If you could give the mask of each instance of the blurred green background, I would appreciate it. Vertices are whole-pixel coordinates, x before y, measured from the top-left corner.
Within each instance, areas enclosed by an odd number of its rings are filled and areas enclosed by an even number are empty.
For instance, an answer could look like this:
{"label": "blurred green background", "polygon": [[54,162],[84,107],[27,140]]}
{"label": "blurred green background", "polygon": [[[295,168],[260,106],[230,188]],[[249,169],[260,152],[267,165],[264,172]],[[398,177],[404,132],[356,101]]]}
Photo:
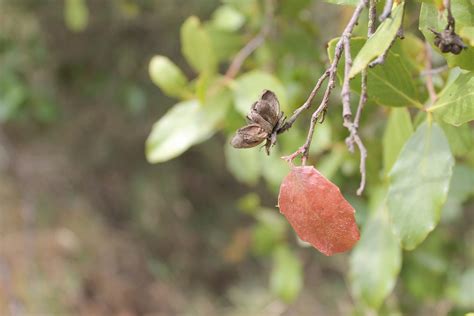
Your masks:
{"label": "blurred green background", "polygon": [[[460,195],[448,198],[440,225],[415,252],[404,252],[400,275],[390,275],[396,287],[387,299],[374,297],[375,303],[355,297],[349,274],[350,253],[327,257],[299,241],[275,206],[279,183],[289,169],[278,157],[293,152],[303,143],[310,114],[302,116],[295,128],[280,137],[279,144],[268,159],[262,150],[236,151],[228,146],[228,138],[245,120],[232,108],[217,134],[173,160],[153,165],[146,162],[145,143],[154,122],[176,103],[153,84],[148,73],[149,62],[156,53],[171,58],[190,79],[195,75],[180,53],[180,26],[191,14],[208,21],[222,2],[213,0],[0,0],[0,315],[121,315],[463,315],[474,308],[474,226],[472,126],[464,125],[464,142],[459,146],[452,185]],[[269,69],[276,72],[286,92],[285,112],[289,112],[303,102],[327,61],[325,43],[340,33],[353,9],[314,1],[288,0],[279,2],[274,33],[246,64],[246,69]],[[362,135],[369,151],[367,193],[360,198],[355,195],[359,180],[357,155],[351,155],[343,143],[346,136],[338,108],[338,93],[335,93],[325,123],[317,127],[311,161],[337,185],[356,209],[358,224],[363,228],[372,209],[377,208],[383,180],[381,140],[389,110],[369,104],[364,117]],[[219,34],[230,40],[217,50],[228,60],[260,29],[262,9],[259,1],[227,1],[244,12],[246,26],[237,33]],[[407,14],[406,23],[416,31],[417,11],[413,4],[413,14]],[[388,256],[387,264],[401,259]]]}

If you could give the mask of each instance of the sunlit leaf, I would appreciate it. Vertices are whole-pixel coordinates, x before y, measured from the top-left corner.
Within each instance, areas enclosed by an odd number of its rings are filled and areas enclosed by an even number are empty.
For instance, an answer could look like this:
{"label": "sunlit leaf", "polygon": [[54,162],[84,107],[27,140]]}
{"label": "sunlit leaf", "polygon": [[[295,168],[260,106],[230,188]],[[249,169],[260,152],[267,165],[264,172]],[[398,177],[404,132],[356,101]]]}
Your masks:
{"label": "sunlit leaf", "polygon": [[188,82],[186,78],[180,69],[170,60],[166,57],[157,55],[152,58],[149,65],[149,74],[153,82],[166,94],[170,96],[180,97],[186,92],[187,88],[186,86]]}
{"label": "sunlit leaf", "polygon": [[[415,83],[407,67],[410,62],[404,59],[404,55],[396,54],[390,50],[382,67],[368,68],[368,83],[369,99],[380,105],[396,107],[413,106],[421,108],[422,104],[420,103]],[[365,43],[365,38],[351,38],[351,55],[356,55]],[[360,76],[356,76],[350,83],[351,90],[360,94],[361,84]],[[340,39],[334,38],[328,44],[328,53],[331,63],[333,59],[336,43]],[[341,84],[344,72],[344,67],[338,67],[338,74]],[[340,65],[344,65],[344,57],[339,61]]]}
{"label": "sunlit leaf", "polygon": [[433,112],[440,117],[446,122],[453,125],[458,126],[467,122],[474,120],[474,74],[470,72],[466,73],[461,73],[456,80],[447,86],[439,95],[437,100],[428,110],[429,112]]}
{"label": "sunlit leaf", "polygon": [[353,65],[348,77],[352,78],[368,66],[369,63],[377,57],[381,55],[388,49],[396,35],[401,25],[404,11],[404,2],[394,7],[391,14],[391,17],[384,20],[377,29],[373,36],[368,39],[353,61]]}
{"label": "sunlit leaf", "polygon": [[222,5],[214,12],[212,21],[213,25],[220,29],[227,31],[235,31],[239,29],[244,24],[245,20],[245,16],[241,14],[238,10],[229,5]]}
{"label": "sunlit leaf", "polygon": [[225,91],[210,99],[205,105],[201,105],[197,100],[192,100],[179,103],[174,106],[162,117],[155,123],[149,136],[146,143],[146,154],[147,158],[150,163],[155,163],[167,161],[180,155],[193,145],[197,144],[206,140],[214,134],[219,124],[224,118],[231,102],[229,93]]}
{"label": "sunlit leaf", "polygon": [[181,48],[184,56],[188,62],[197,72],[201,72],[205,71],[214,72],[217,66],[217,59],[209,35],[202,26],[198,18],[194,16],[190,16],[183,24],[181,28]]}
{"label": "sunlit leaf", "polygon": [[446,199],[454,162],[447,139],[439,126],[435,123],[424,122],[413,134],[403,148],[389,175],[390,179],[388,198],[388,206],[391,219],[394,230],[400,239],[402,247],[408,250],[413,249],[422,242],[439,221],[441,209]]}

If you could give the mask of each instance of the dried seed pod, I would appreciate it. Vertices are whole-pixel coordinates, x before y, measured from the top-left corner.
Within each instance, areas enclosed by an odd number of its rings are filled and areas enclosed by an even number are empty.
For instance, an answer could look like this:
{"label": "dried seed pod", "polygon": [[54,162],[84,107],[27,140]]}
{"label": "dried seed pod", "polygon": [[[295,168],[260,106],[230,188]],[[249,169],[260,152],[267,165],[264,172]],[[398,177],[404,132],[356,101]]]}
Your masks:
{"label": "dried seed pod", "polygon": [[249,148],[254,147],[263,142],[268,137],[268,133],[264,130],[257,124],[250,124],[239,129],[236,133],[231,142],[231,145],[236,148]]}
{"label": "dried seed pod", "polygon": [[271,90],[264,90],[260,98],[251,107],[250,112],[247,116],[249,124],[238,130],[231,142],[231,145],[236,148],[248,148],[256,146],[265,140],[266,140],[265,146],[267,154],[269,154],[269,149],[275,144],[277,131],[282,125],[284,121],[283,114],[280,110],[280,106],[276,96]]}
{"label": "dried seed pod", "polygon": [[442,32],[438,32],[430,28],[430,31],[435,34],[434,45],[438,47],[442,53],[451,53],[456,55],[460,54],[463,49],[468,48],[463,42],[461,38],[455,33],[453,27],[448,27]]}
{"label": "dried seed pod", "polygon": [[273,126],[276,126],[281,116],[279,102],[276,96],[273,92],[269,90],[265,90],[262,94],[260,100],[255,103],[252,107],[251,111],[254,111],[260,114],[262,118],[268,122]]}

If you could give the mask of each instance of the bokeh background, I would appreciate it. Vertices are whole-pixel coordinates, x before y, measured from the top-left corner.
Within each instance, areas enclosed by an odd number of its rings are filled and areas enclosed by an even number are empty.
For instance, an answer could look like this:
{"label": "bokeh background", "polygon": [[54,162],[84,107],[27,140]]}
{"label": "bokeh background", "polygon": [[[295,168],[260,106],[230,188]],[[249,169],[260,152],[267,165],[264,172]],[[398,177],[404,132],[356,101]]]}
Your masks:
{"label": "bokeh background", "polygon": [[[299,242],[275,208],[280,166],[270,165],[265,177],[259,180],[245,174],[240,178],[228,161],[227,135],[244,120],[237,116],[227,129],[169,162],[151,165],[145,159],[145,142],[153,123],[176,102],[161,93],[148,76],[148,64],[154,54],[167,55],[191,77],[193,73],[180,54],[179,32],[181,23],[192,14],[206,21],[221,2],[217,0],[87,0],[87,20],[67,11],[66,3],[73,7],[82,1],[38,0],[0,0],[0,315],[57,316],[68,315],[349,315],[364,314],[351,296],[347,276],[348,254],[326,257]],[[454,205],[451,213],[416,253],[407,253],[396,290],[386,301],[380,313],[388,315],[443,315],[466,312],[472,307],[474,274],[472,269],[473,203],[472,199]],[[286,86],[295,100],[303,100],[327,60],[324,44],[341,30],[352,10],[314,1],[283,1],[298,28],[290,29],[285,40],[295,61],[288,64],[297,71],[287,75]],[[363,224],[368,208],[367,197],[356,198],[358,157],[347,154],[339,114],[335,113],[318,135],[315,153],[323,162],[321,167],[341,189],[358,211],[358,223]],[[374,118],[387,116],[384,110],[374,109],[368,111],[368,128],[363,132],[370,148],[380,148],[380,135],[384,126]],[[275,253],[269,250],[279,244],[282,235],[299,262],[275,269]],[[289,283],[301,279],[294,293],[275,293],[275,277]],[[369,164],[369,182],[378,176],[381,157],[374,149]],[[304,137],[306,120],[296,141],[290,136],[282,141],[298,146]],[[269,55],[262,51],[256,57],[264,60]],[[237,48],[254,32],[250,29]]]}

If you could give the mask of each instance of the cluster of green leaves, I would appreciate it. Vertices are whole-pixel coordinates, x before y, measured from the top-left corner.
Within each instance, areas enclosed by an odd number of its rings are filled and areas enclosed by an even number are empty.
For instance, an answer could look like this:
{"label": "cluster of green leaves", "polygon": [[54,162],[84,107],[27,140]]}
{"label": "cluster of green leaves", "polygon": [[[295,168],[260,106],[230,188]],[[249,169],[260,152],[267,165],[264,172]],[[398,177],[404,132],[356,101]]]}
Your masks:
{"label": "cluster of green leaves", "polygon": [[[410,263],[414,256],[402,251],[416,249],[445,216],[447,221],[461,218],[462,203],[474,195],[474,146],[473,133],[468,123],[474,119],[474,68],[472,29],[474,14],[473,3],[468,0],[451,0],[458,33],[470,47],[459,55],[441,54],[434,44],[429,27],[440,30],[446,25],[446,12],[440,10],[437,1],[422,1],[418,27],[432,46],[436,62],[449,64],[448,71],[432,75],[439,97],[432,103],[425,87],[426,47],[422,39],[407,31],[404,40],[397,40],[390,49],[384,64],[368,70],[368,86],[369,98],[361,128],[364,139],[368,145],[368,202],[349,197],[358,211],[358,220],[362,227],[361,239],[351,255],[349,277],[353,294],[363,308],[379,309],[395,286],[402,267],[402,257],[406,254]],[[146,156],[151,163],[163,162],[181,155],[189,148],[206,140],[219,130],[228,136],[243,124],[245,114],[264,88],[277,93],[283,112],[289,113],[299,105],[310,90],[316,73],[323,73],[317,57],[320,46],[310,44],[318,34],[313,22],[300,13],[311,5],[310,1],[282,1],[276,10],[277,19],[273,26],[278,31],[247,60],[242,74],[230,81],[219,73],[222,65],[227,64],[252,34],[256,34],[263,21],[263,8],[254,0],[226,0],[214,13],[210,21],[202,22],[196,17],[190,17],[183,24],[181,30],[182,54],[197,76],[192,80],[166,56],[156,56],[151,60],[149,70],[152,80],[165,94],[180,99],[154,126],[146,144]],[[253,246],[256,254],[271,254],[275,263],[271,278],[271,288],[288,303],[295,298],[302,286],[302,269],[297,256],[289,249],[285,224],[275,212],[254,205],[251,213],[256,219]],[[294,151],[303,144],[306,129],[303,124],[278,137],[278,146],[268,158],[257,148],[245,150],[235,150],[226,142],[225,157],[229,171],[240,181],[249,185],[257,185],[262,177],[273,191],[278,187],[289,168],[277,157]],[[316,166],[326,177],[349,189],[357,175],[357,162],[344,147],[345,130],[340,126],[340,115],[330,105],[330,115],[316,130],[310,157],[317,158]],[[355,95],[360,93],[360,72],[390,46],[405,16],[409,15],[403,2],[396,1],[390,17],[380,24],[371,39],[360,36],[351,39],[351,52],[355,62],[351,72],[351,88]],[[364,128],[383,131],[383,140],[364,132]],[[328,43],[328,59],[332,59],[337,38]],[[327,1],[344,5],[356,5],[356,0]],[[413,278],[402,273],[404,283],[411,285]],[[462,293],[462,286],[453,286],[450,293]],[[366,30],[362,24],[355,34],[364,34]],[[344,71],[341,66],[337,71],[341,82]],[[462,270],[454,283],[461,284]]]}

